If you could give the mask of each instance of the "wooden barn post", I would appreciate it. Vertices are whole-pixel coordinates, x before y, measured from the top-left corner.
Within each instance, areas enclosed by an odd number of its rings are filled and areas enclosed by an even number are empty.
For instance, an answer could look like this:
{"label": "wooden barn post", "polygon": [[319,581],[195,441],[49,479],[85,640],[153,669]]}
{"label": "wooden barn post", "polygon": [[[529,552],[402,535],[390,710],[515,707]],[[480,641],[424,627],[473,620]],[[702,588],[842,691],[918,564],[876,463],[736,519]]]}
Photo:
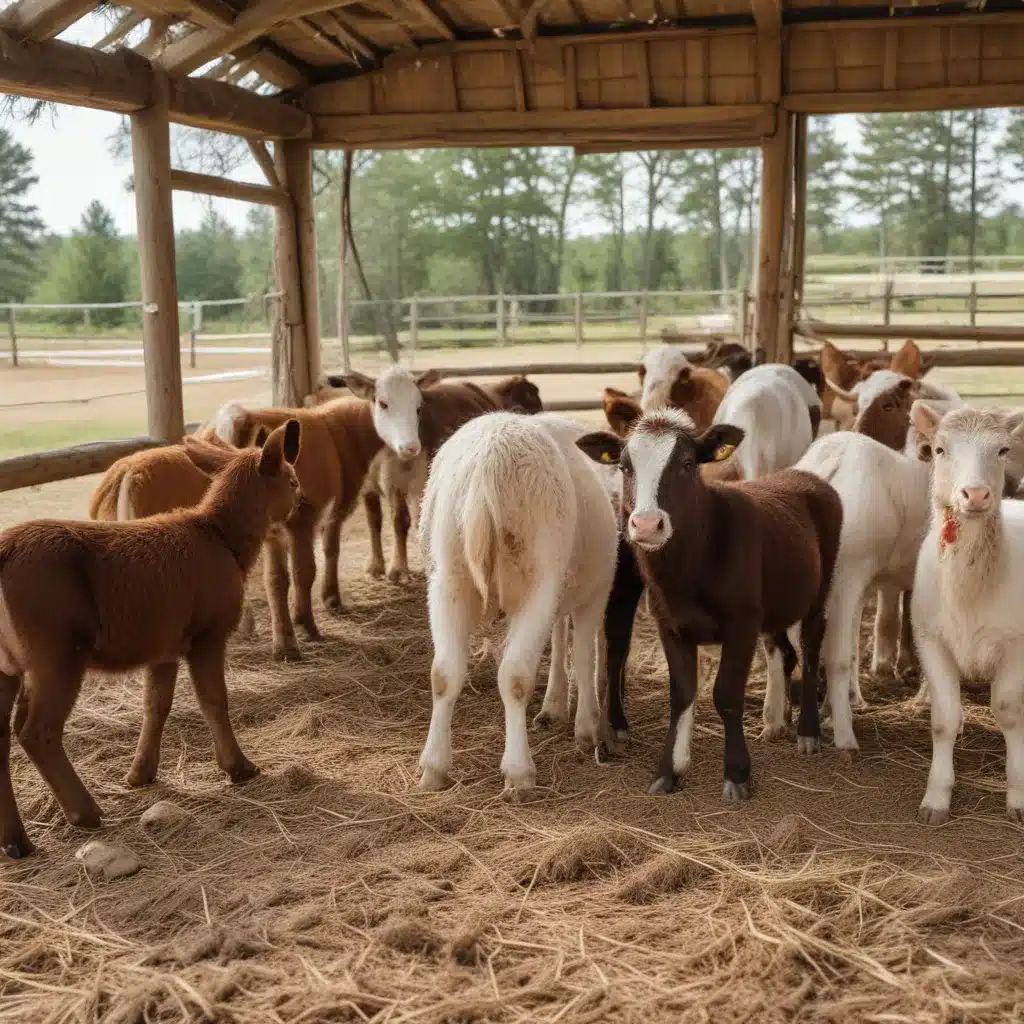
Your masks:
{"label": "wooden barn post", "polygon": [[793,329],[794,314],[802,300],[805,251],[807,173],[807,114],[792,114],[792,153],[786,177],[785,229],[783,251],[784,256],[777,345],[779,362],[791,362],[793,355],[794,334]]}
{"label": "wooden barn post", "polygon": [[785,213],[789,179],[791,128],[791,117],[787,112],[779,110],[775,134],[764,141],[762,148],[760,227],[757,293],[757,344],[764,348],[768,361],[776,361],[781,358],[779,339],[780,288],[784,239]]}
{"label": "wooden barn post", "polygon": [[281,293],[279,323],[273,339],[272,378],[273,401],[278,404],[298,407],[320,382],[320,352],[318,283],[312,180],[312,152],[309,143],[303,140],[285,140],[275,144],[275,162],[280,183],[289,196],[289,202],[276,208],[276,264],[278,289]]}
{"label": "wooden barn post", "polygon": [[153,105],[131,114],[131,133],[143,311],[143,342],[149,435],[156,440],[176,442],[186,433],[184,421],[170,159],[168,80],[165,75],[157,74],[154,78]]}

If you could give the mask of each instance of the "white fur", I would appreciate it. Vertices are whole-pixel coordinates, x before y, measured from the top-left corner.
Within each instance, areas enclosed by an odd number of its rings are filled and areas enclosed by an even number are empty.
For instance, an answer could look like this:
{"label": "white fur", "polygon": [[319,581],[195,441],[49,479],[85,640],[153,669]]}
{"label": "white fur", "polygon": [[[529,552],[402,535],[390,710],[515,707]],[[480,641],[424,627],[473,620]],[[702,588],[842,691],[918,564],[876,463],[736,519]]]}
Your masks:
{"label": "white fur", "polygon": [[726,393],[714,416],[714,424],[726,423],[742,428],[746,434],[734,456],[744,479],[752,479],[793,465],[806,451],[812,440],[808,391],[818,405],[815,392],[794,368],[783,364],[764,364],[752,368],[738,378]]}
{"label": "white fur", "polygon": [[413,375],[407,370],[398,366],[391,366],[376,381],[372,415],[375,429],[384,444],[400,458],[411,459],[419,455],[421,448],[419,433],[419,410],[423,400],[422,393]]}
{"label": "white fur", "polygon": [[640,405],[643,411],[646,412],[668,406],[671,389],[681,369],[690,363],[682,349],[675,346],[663,346],[646,354],[643,362],[645,373]]}
{"label": "white fur", "polygon": [[579,695],[574,728],[578,743],[597,744],[599,725],[597,674],[598,638],[615,571],[616,525],[604,485],[592,463],[575,445],[577,425],[551,417],[529,417],[499,412],[477,417],[461,427],[440,447],[429,472],[420,521],[421,546],[429,575],[428,603],[435,654],[431,673],[434,697],[430,728],[421,759],[421,788],[434,789],[446,784],[451,763],[451,720],[454,703],[466,678],[470,633],[486,614],[504,611],[509,621],[508,641],[498,671],[498,683],[505,709],[506,738],[502,769],[509,790],[530,789],[535,783],[535,770],[527,736],[526,715],[542,651],[560,616],[573,615],[575,671]]}
{"label": "white fur", "polygon": [[119,485],[116,512],[116,518],[120,521],[127,521],[135,518],[135,513],[130,494],[130,487],[132,476],[131,469],[123,474]]}
{"label": "white fur", "polygon": [[962,726],[961,677],[990,681],[992,711],[1006,741],[1007,812],[1014,821],[1024,822],[1024,630],[1019,613],[1024,599],[1024,503],[1013,500],[995,501],[986,513],[960,517],[959,535],[954,543],[939,547],[944,508],[956,508],[964,480],[998,489],[1005,470],[999,449],[1024,432],[1018,420],[1014,430],[964,427],[962,420],[951,424],[947,413],[932,444],[935,459],[931,524],[917,560],[913,599],[913,631],[930,694],[933,753],[927,787],[918,816],[921,821],[937,825],[948,818],[954,779],[953,746]]}
{"label": "white fur", "polygon": [[231,401],[220,407],[217,411],[214,421],[214,429],[216,436],[226,443],[235,445],[241,440],[243,444],[247,439],[239,439],[237,435],[240,423],[247,417],[247,410],[239,402]]}
{"label": "white fur", "polygon": [[826,608],[826,629],[823,647],[823,661],[827,676],[835,745],[842,749],[857,749],[850,704],[851,690],[859,700],[858,663],[859,624],[865,595],[870,587],[890,587],[908,591],[913,584],[915,559],[927,526],[929,465],[909,458],[864,435],[839,431],[816,440],[796,466],[829,482],[841,496],[843,519],[838,556]]}

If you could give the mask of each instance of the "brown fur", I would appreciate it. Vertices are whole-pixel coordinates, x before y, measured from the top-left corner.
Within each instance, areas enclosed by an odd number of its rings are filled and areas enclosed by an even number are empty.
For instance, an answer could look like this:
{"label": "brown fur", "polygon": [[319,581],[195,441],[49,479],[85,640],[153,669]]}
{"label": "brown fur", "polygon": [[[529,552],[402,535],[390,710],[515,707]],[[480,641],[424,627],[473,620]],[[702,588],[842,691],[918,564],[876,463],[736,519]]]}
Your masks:
{"label": "brown fur", "polygon": [[897,451],[903,451],[905,446],[910,425],[910,410],[915,398],[913,381],[904,379],[896,386],[886,391],[879,393],[869,405],[859,413],[853,425],[853,430],[864,434]]}
{"label": "brown fur", "polygon": [[695,365],[716,370],[728,369],[733,381],[755,365],[754,357],[746,346],[733,342],[727,342],[722,339],[714,339],[707,342],[704,352],[692,357],[690,361]]}
{"label": "brown fur", "polygon": [[[729,385],[729,381],[719,371],[697,366],[686,365],[681,368],[671,388],[668,403],[669,407],[685,411],[693,421],[698,431],[706,430],[711,424],[718,407]],[[642,385],[646,374],[646,368],[641,365],[638,372]]]}
{"label": "brown fur", "polygon": [[145,666],[146,698],[143,727],[128,783],[139,786],[152,782],[157,774],[161,734],[171,705],[179,659],[187,660],[199,703],[213,736],[218,765],[236,782],[258,773],[239,748],[229,721],[224,675],[226,639],[239,620],[246,576],[272,523],[283,520],[295,506],[298,484],[291,466],[300,450],[300,429],[294,421],[273,432],[263,450],[234,453],[197,508],[126,522],[68,522],[45,520],[23,523],[0,534],[0,844],[10,856],[20,857],[32,851],[15,803],[9,772],[12,707],[18,698],[13,731],[55,794],[70,824],[88,828],[100,825],[100,809],[77,775],[62,746],[63,729],[88,669],[122,672]]}
{"label": "brown fur", "polygon": [[[295,466],[301,490],[301,500],[283,527],[268,534],[264,555],[264,574],[271,617],[274,659],[296,660],[300,655],[292,620],[302,628],[309,641],[322,639],[312,612],[312,589],[315,578],[314,534],[322,522],[325,565],[321,591],[324,604],[335,613],[344,612],[339,587],[338,561],[341,527],[354,508],[372,459],[383,445],[373,425],[371,404],[363,399],[342,397],[308,409],[263,409],[242,411],[235,420],[235,435],[226,440],[241,446],[255,439],[260,427],[271,430],[293,417],[302,427],[303,445]],[[289,615],[289,587],[295,586],[294,612]]]}
{"label": "brown fur", "polygon": [[[613,433],[620,438],[627,438],[633,427],[643,414],[638,400],[617,389],[608,387],[604,389],[603,404],[605,415]],[[706,480],[715,480],[721,482],[738,481],[741,477],[737,461],[733,455],[721,461],[700,464],[700,475]]]}
{"label": "brown fur", "polygon": [[423,390],[424,401],[420,423],[420,440],[424,448],[415,465],[398,465],[383,451],[372,467],[363,490],[363,498],[370,534],[371,552],[366,571],[376,577],[385,572],[382,538],[383,522],[382,499],[386,498],[391,512],[394,543],[394,553],[388,577],[393,582],[402,582],[408,578],[408,536],[414,522],[412,512],[418,510],[419,487],[414,484],[415,478],[425,483],[427,467],[440,445],[465,422],[485,413],[502,410],[533,414],[543,410],[538,388],[524,376],[516,375],[485,386],[470,382],[441,381]]}
{"label": "brown fur", "polygon": [[[643,580],[649,591],[669,667],[672,715],[654,792],[668,792],[678,784],[672,757],[679,718],[697,696],[697,645],[723,644],[713,698],[725,726],[726,793],[730,798],[745,797],[750,779],[750,760],[743,734],[743,706],[746,682],[759,634],[776,634],[801,621],[804,669],[798,735],[815,749],[820,741],[817,684],[825,605],[837,553],[842,522],[842,503],[832,486],[807,472],[789,469],[754,480],[730,484],[704,481],[695,466],[708,462],[721,444],[738,445],[744,432],[724,423],[698,435],[681,427],[676,420],[656,412],[642,419],[634,430],[674,434],[676,447],[661,479],[657,503],[669,515],[673,528],[669,540],[655,552],[632,546]],[[585,436],[577,444],[594,459],[617,458],[625,447],[622,441],[604,432]],[[635,499],[628,450],[623,459],[623,496],[621,513],[624,536]]]}
{"label": "brown fur", "polygon": [[[889,369],[918,380],[931,368],[914,341],[908,339],[891,358],[883,354],[874,358],[857,360],[846,355],[830,342],[824,342],[820,355],[821,368],[824,378],[836,384],[844,391],[851,391],[858,381],[865,379],[878,369]],[[853,421],[856,411],[846,399],[837,395],[826,386],[821,395],[823,416],[846,424]]]}

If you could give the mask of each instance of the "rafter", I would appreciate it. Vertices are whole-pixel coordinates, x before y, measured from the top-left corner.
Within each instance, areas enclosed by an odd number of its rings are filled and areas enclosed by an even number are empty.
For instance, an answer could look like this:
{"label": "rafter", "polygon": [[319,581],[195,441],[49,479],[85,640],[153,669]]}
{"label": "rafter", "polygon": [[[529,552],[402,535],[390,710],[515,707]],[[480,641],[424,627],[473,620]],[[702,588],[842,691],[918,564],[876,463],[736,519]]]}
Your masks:
{"label": "rafter", "polygon": [[[404,20],[407,25],[418,24],[425,27],[431,32],[447,40],[454,40],[456,37],[450,26],[423,0],[394,0],[393,6],[404,15]],[[392,18],[396,13],[392,11]]]}
{"label": "rafter", "polygon": [[95,48],[102,50],[118,42],[126,36],[146,19],[146,14],[140,11],[130,10],[125,13],[105,36],[95,44]]}
{"label": "rafter", "polygon": [[532,0],[523,17],[520,28],[524,39],[533,39],[536,34],[537,25],[541,14],[551,1],[549,0]]}
{"label": "rafter", "polygon": [[188,74],[215,58],[228,53],[237,53],[238,48],[256,39],[281,24],[336,6],[339,0],[258,0],[239,13],[230,26],[222,28],[206,28],[168,46],[159,62],[167,71],[178,74]]}
{"label": "rafter", "polygon": [[20,0],[0,14],[0,27],[20,37],[37,41],[43,41],[55,37],[93,10],[97,0]]}
{"label": "rafter", "polygon": [[355,53],[369,60],[374,60],[376,55],[372,45],[350,24],[345,21],[337,11],[327,11],[312,15],[309,19],[333,35],[342,43],[347,46]]}

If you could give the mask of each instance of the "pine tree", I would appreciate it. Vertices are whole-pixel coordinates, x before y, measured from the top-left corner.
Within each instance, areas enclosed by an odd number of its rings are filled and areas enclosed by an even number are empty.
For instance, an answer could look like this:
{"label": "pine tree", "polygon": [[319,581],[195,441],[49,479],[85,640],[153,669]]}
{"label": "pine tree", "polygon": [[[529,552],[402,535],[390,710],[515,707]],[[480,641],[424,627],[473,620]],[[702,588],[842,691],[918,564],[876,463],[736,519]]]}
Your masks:
{"label": "pine tree", "polygon": [[847,156],[845,146],[837,139],[832,119],[825,117],[809,118],[807,141],[807,173],[806,222],[809,244],[815,244],[819,252],[830,252],[830,235],[840,228],[840,216],[843,197],[842,182]]}
{"label": "pine tree", "polygon": [[33,279],[37,273],[38,255],[42,237],[43,223],[36,208],[27,198],[29,192],[36,185],[38,178],[33,172],[33,161],[31,153],[27,148],[15,142],[8,131],[0,129],[0,283],[0,301],[23,301],[31,290]]}

